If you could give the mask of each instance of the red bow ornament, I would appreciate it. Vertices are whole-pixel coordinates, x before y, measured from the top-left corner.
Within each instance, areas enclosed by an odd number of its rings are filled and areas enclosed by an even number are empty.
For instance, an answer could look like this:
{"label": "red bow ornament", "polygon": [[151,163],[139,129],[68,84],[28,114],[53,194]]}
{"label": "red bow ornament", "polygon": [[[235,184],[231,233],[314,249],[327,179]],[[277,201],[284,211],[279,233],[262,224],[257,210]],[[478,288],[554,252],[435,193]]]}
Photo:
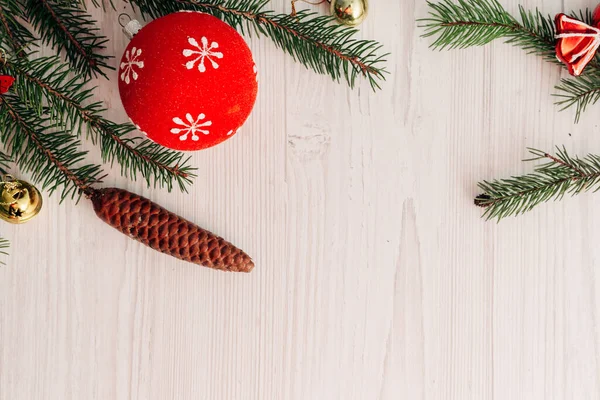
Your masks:
{"label": "red bow ornament", "polygon": [[597,51],[600,46],[600,6],[598,6],[593,14],[593,27],[581,21],[561,13],[556,16],[555,21],[558,41],[556,45],[556,52],[557,58],[567,66],[571,75],[577,76],[581,75],[584,69],[595,56]]}
{"label": "red bow ornament", "polygon": [[14,78],[10,76],[0,75],[0,94],[3,94],[7,92],[12,85],[15,79]]}

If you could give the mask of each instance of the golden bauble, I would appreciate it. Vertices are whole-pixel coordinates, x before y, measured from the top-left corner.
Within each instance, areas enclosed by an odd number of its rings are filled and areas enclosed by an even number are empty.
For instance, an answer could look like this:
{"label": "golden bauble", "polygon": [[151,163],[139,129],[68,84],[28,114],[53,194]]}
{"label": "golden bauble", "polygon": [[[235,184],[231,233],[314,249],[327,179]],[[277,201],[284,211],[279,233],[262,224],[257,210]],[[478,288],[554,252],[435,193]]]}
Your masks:
{"label": "golden bauble", "polygon": [[368,13],[368,0],[331,0],[330,12],[334,15],[339,22],[346,25],[353,26],[360,25],[366,17]]}
{"label": "golden bauble", "polygon": [[40,212],[42,205],[42,198],[38,189],[27,182],[20,180],[15,180],[11,175],[6,175],[0,185],[0,219],[10,223],[19,224],[24,223],[30,220]]}

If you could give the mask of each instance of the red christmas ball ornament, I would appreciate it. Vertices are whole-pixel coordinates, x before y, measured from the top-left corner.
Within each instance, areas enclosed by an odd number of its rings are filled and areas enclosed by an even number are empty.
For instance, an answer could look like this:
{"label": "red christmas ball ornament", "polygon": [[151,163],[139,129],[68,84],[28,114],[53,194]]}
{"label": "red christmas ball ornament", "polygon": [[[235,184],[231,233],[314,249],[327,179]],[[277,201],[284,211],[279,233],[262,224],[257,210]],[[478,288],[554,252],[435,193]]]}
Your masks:
{"label": "red christmas ball ornament", "polygon": [[155,20],[137,32],[138,21],[132,21],[126,27],[134,35],[121,60],[119,71],[119,89],[123,105],[132,122],[151,139],[161,145],[176,150],[199,150],[214,146],[232,137],[248,118],[255,103],[258,89],[256,67],[250,50],[242,37],[231,27],[216,17],[198,12],[178,12]]}

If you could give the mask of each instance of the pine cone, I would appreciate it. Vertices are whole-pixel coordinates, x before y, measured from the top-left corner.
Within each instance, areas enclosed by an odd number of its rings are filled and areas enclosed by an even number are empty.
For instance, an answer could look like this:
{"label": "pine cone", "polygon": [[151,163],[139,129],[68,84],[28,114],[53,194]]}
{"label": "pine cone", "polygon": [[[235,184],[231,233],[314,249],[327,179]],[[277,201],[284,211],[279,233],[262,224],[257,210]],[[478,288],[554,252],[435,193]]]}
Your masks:
{"label": "pine cone", "polygon": [[211,268],[225,271],[244,272],[249,272],[254,268],[254,264],[248,255],[223,239],[174,214],[145,198],[125,190],[114,188],[94,189],[91,198],[96,214],[105,222],[130,237],[154,249],[182,260]]}

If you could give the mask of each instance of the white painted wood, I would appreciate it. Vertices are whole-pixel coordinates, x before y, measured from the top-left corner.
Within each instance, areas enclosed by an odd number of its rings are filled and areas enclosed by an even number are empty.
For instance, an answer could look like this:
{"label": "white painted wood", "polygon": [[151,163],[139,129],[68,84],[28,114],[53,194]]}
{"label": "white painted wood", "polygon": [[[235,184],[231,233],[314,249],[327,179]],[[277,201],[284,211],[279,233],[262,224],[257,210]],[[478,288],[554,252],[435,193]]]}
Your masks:
{"label": "white painted wood", "polygon": [[[559,113],[550,95],[560,75],[558,69],[501,42],[483,48],[441,53],[428,49],[429,40],[421,39],[414,20],[427,14],[425,1],[371,1],[371,14],[361,29],[364,37],[380,40],[390,52],[388,81],[376,95],[364,84],[355,92],[304,69],[263,38],[250,40],[261,74],[258,104],[242,135],[218,147],[193,155],[199,175],[189,195],[152,190],[120,178],[115,167],[106,182],[146,195],[170,209],[230,239],[253,255],[258,265],[251,275],[224,274],[179,262],[136,244],[97,220],[88,202],[58,204],[57,197],[47,198],[42,216],[29,224],[17,227],[2,225],[1,230],[13,242],[8,266],[0,267],[0,400],[66,399],[244,399],[309,400],[483,399],[600,399],[599,262],[599,196],[587,195],[540,207],[533,213],[498,224],[484,222],[472,203],[477,181],[530,171],[530,166],[521,164],[527,145],[547,149],[564,144],[575,153],[600,152],[596,107],[574,126],[572,111]],[[93,10],[110,42],[106,51],[119,57],[127,43],[116,21],[118,12]],[[109,82],[98,81],[97,97],[107,102],[111,119],[124,122],[114,71]],[[564,9],[560,0],[526,0],[524,6],[554,13]],[[588,1],[569,1],[568,9],[596,6]],[[510,10],[517,11],[517,0],[502,0]],[[287,1],[273,4],[273,8],[290,11]]]}

